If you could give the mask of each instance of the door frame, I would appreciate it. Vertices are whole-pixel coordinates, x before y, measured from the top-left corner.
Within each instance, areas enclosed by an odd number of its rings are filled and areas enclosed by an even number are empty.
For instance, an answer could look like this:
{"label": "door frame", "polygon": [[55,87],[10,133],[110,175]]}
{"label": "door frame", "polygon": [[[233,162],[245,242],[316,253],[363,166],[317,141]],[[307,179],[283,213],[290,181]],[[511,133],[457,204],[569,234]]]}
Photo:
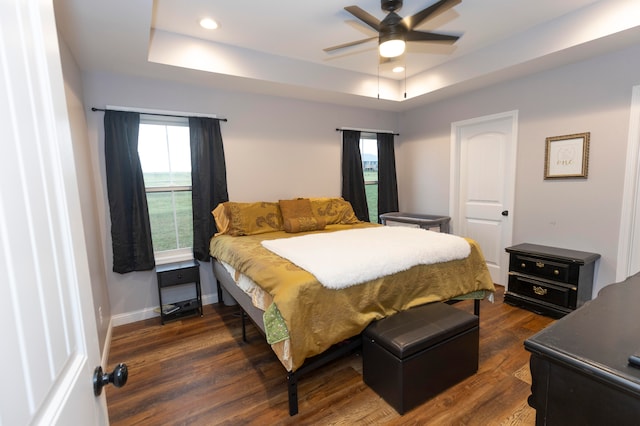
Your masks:
{"label": "door frame", "polygon": [[621,216],[616,273],[616,282],[622,281],[640,270],[640,182],[640,85],[633,86],[632,93],[626,162],[625,177],[621,210]]}
{"label": "door frame", "polygon": [[505,176],[507,177],[504,188],[505,192],[504,209],[508,211],[509,215],[505,221],[502,235],[500,265],[502,284],[507,288],[508,255],[504,249],[512,244],[513,232],[513,216],[515,201],[516,164],[517,156],[518,128],[518,109],[454,122],[451,125],[450,148],[450,202],[449,207],[452,228],[454,233],[460,224],[462,219],[460,216],[463,211],[460,207],[461,181],[461,137],[462,129],[469,126],[496,121],[510,120],[511,124],[512,143],[506,162]]}

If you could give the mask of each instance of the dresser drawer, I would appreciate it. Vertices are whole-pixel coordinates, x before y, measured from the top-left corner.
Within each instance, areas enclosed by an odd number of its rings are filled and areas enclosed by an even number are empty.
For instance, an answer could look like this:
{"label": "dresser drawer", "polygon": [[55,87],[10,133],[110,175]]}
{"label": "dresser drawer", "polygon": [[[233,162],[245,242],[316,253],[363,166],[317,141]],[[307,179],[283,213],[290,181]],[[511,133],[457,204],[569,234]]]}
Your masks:
{"label": "dresser drawer", "polygon": [[158,274],[159,286],[161,287],[174,285],[179,284],[184,284],[194,282],[199,280],[199,272],[196,266],[192,268],[173,270],[162,272]]}
{"label": "dresser drawer", "polygon": [[577,271],[574,265],[559,262],[537,257],[531,257],[523,255],[512,255],[510,259],[510,271],[516,272],[568,284],[575,284],[577,279]]}
{"label": "dresser drawer", "polygon": [[559,306],[574,309],[576,308],[576,300],[577,292],[573,289],[567,287],[557,286],[544,282],[516,275],[509,275],[508,291],[519,295],[542,301]]}

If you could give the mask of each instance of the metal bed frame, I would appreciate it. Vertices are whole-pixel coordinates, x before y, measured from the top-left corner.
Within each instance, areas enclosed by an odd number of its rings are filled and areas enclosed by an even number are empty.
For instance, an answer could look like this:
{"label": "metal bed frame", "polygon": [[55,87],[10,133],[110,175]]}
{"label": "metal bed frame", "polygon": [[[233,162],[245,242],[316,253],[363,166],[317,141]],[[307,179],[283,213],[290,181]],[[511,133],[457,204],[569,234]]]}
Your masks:
{"label": "metal bed frame", "polygon": [[[294,372],[287,372],[289,414],[292,416],[298,414],[298,395],[297,386],[299,378],[337,359],[347,355],[361,348],[361,335],[357,335],[338,343],[324,352],[305,361],[303,365]],[[246,321],[247,317],[254,323],[261,333],[265,336],[265,328],[263,318],[263,311],[254,306],[251,299],[235,282],[221,263],[212,257],[212,270],[217,283],[218,302],[223,303],[223,296],[222,287],[236,301],[241,310],[242,326],[242,339],[246,343]],[[480,300],[474,298],[474,314],[479,316],[480,310]],[[461,300],[450,300],[445,303],[455,303]]]}

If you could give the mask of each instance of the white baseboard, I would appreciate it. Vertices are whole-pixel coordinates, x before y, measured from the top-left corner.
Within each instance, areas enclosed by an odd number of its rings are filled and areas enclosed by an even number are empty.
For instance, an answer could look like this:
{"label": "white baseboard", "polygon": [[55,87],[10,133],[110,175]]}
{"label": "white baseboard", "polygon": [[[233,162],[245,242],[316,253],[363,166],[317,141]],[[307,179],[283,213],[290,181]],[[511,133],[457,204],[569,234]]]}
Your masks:
{"label": "white baseboard", "polygon": [[[130,312],[113,315],[110,322],[110,331],[112,326],[115,327],[121,325],[127,324],[152,318],[159,317],[159,313],[155,311],[156,307],[143,308],[145,309]],[[218,302],[217,294],[210,294],[208,295],[202,295],[202,301],[203,305],[211,304]],[[110,336],[106,341],[111,341]]]}
{"label": "white baseboard", "polygon": [[104,348],[103,346],[102,351],[101,365],[104,369],[108,370],[109,367],[108,362],[110,350],[112,335],[113,325],[113,321],[110,319],[105,338]]}

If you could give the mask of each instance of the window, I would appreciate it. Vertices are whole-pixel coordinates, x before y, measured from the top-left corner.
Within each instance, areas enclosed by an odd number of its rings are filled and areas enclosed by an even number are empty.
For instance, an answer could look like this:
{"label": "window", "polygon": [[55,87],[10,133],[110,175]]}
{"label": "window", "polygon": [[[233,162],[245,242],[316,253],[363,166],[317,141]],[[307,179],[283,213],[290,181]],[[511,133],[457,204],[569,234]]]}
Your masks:
{"label": "window", "polygon": [[193,257],[193,231],[191,189],[191,166],[188,118],[178,118],[141,115],[139,132],[138,149],[145,183],[155,260],[160,264],[172,261],[189,259]]}
{"label": "window", "polygon": [[365,133],[361,133],[359,148],[361,153],[362,166],[365,184],[365,190],[370,222],[374,223],[378,223],[378,155],[377,138],[375,133]]}

